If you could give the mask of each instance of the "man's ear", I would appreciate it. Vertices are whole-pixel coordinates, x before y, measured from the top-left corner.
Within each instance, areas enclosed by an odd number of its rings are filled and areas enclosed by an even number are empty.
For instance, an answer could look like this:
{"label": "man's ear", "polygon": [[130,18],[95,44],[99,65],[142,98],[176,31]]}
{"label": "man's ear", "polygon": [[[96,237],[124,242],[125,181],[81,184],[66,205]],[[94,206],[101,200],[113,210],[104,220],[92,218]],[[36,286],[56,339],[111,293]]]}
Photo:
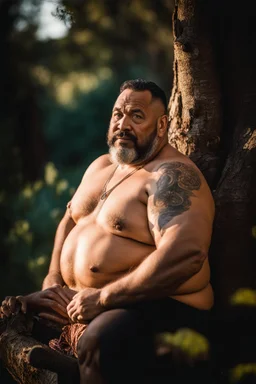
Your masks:
{"label": "man's ear", "polygon": [[163,115],[159,117],[157,123],[157,129],[158,135],[159,137],[163,137],[167,130],[168,126],[168,117],[167,115]]}

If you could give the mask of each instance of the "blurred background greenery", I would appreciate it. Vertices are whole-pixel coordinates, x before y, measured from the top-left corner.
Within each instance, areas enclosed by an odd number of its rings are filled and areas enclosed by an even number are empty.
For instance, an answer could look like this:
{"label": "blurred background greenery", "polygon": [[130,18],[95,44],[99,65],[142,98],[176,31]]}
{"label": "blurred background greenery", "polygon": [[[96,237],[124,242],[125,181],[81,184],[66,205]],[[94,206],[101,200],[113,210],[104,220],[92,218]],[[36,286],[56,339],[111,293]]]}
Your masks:
{"label": "blurred background greenery", "polygon": [[157,82],[165,91],[169,99],[173,73],[172,20],[173,0],[131,0],[125,1],[103,0],[75,0],[71,1],[43,0],[2,0],[0,4],[0,36],[2,55],[0,63],[1,90],[0,113],[0,251],[0,291],[2,299],[7,294],[23,294],[39,288],[48,268],[56,228],[87,166],[97,157],[107,151],[106,136],[112,106],[118,94],[121,83],[127,79],[141,77]]}

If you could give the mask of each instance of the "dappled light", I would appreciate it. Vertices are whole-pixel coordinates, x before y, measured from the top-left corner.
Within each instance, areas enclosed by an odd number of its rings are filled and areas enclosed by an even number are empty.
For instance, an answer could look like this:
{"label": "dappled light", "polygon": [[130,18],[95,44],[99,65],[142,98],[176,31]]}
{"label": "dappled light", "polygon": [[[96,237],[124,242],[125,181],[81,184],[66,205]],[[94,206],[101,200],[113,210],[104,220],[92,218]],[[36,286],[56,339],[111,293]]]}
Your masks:
{"label": "dappled light", "polygon": [[181,328],[174,333],[170,333],[166,332],[158,335],[157,341],[158,345],[164,347],[169,346],[171,352],[173,348],[178,348],[189,356],[193,359],[201,359],[203,360],[207,358],[209,353],[209,342],[206,337],[199,333],[191,329],[187,328]]}
{"label": "dappled light", "polygon": [[52,162],[50,162],[46,164],[44,171],[44,177],[46,184],[51,185],[53,185],[58,175],[58,171],[55,166]]}
{"label": "dappled light", "polygon": [[231,304],[234,305],[256,306],[256,290],[254,290],[250,288],[240,288],[233,294],[230,300]]}
{"label": "dappled light", "polygon": [[256,129],[252,130],[253,129],[248,128],[247,133],[246,131],[247,142],[245,143],[243,148],[249,150],[255,149],[256,147]]}
{"label": "dappled light", "polygon": [[253,383],[256,379],[256,364],[254,363],[243,363],[245,364],[240,364],[233,368],[230,373],[230,380],[232,384],[236,384],[244,382],[246,382],[246,377],[248,378],[249,382]]}

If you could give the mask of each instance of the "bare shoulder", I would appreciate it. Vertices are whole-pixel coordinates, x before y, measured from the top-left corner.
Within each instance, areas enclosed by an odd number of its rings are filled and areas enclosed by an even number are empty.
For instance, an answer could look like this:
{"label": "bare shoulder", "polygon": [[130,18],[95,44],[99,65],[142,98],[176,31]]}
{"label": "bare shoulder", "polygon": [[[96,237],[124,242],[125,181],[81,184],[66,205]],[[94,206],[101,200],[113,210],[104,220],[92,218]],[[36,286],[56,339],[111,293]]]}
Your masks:
{"label": "bare shoulder", "polygon": [[69,209],[71,205],[71,201],[77,200],[79,196],[84,196],[84,191],[89,189],[88,188],[88,184],[90,186],[92,178],[94,180],[95,173],[96,175],[100,175],[102,170],[104,172],[105,168],[109,167],[112,164],[110,160],[110,156],[108,154],[104,154],[96,159],[89,165],[84,174],[76,190],[76,191],[71,200],[68,204]]}
{"label": "bare shoulder", "polygon": [[110,158],[109,154],[104,154],[93,161],[86,170],[84,174],[83,178],[90,175],[96,171],[98,171],[107,167],[112,164],[110,160]]}
{"label": "bare shoulder", "polygon": [[183,224],[188,222],[199,223],[203,223],[207,222],[207,225],[211,226],[214,216],[215,211],[213,198],[209,187],[203,175],[195,164],[191,160],[184,156],[176,156],[159,159],[154,166],[149,193],[149,202],[148,206],[150,210],[149,215],[151,219],[157,219],[158,227],[160,231],[176,223]]}
{"label": "bare shoulder", "polygon": [[167,148],[163,156],[161,156],[155,164],[152,170],[153,178],[153,183],[158,190],[165,189],[172,189],[174,196],[181,193],[187,195],[196,195],[209,200],[209,204],[214,205],[212,194],[203,174],[202,173],[193,161],[173,148]]}
{"label": "bare shoulder", "polygon": [[200,197],[200,202],[207,201],[207,203],[214,206],[213,198],[209,187],[202,173],[196,165],[188,158],[184,156],[179,156],[169,159],[165,159],[157,164],[154,170],[154,174],[156,193],[159,193],[165,191],[172,192],[172,200],[174,205],[182,200],[185,206],[191,202],[191,197]]}

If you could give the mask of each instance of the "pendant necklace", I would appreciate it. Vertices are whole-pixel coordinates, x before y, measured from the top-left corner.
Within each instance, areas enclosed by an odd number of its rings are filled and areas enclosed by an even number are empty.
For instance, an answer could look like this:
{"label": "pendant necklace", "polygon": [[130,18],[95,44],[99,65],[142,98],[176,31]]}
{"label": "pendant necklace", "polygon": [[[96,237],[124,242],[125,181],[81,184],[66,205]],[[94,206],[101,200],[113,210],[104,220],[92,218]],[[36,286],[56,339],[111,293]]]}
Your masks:
{"label": "pendant necklace", "polygon": [[106,190],[108,185],[110,181],[114,175],[118,167],[118,164],[110,176],[107,180],[103,188],[102,193],[100,197],[101,200],[105,200],[115,188],[125,180],[131,176],[133,174],[143,167],[143,165],[139,166],[134,169],[129,173],[125,176],[117,183],[111,188],[108,190]]}

